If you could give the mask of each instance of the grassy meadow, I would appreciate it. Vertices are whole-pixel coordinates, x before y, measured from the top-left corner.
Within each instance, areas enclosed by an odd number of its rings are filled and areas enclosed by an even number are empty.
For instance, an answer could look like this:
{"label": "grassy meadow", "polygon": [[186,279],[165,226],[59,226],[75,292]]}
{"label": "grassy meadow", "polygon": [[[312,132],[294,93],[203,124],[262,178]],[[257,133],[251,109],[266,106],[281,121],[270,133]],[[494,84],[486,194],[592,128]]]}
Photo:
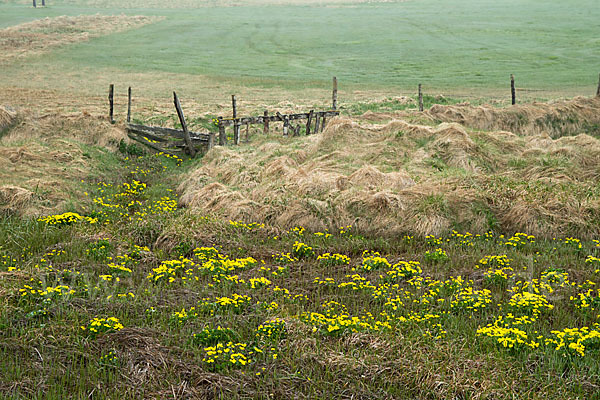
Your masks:
{"label": "grassy meadow", "polygon": [[[500,4],[490,0],[449,0],[441,8],[438,0],[419,0],[402,2],[311,6],[296,4],[287,6],[246,3],[236,7],[218,6],[191,8],[119,8],[120,2],[82,2],[54,1],[45,9],[34,9],[21,2],[0,2],[0,28],[48,16],[92,14],[163,15],[165,20],[141,28],[96,38],[3,67],[3,84],[20,81],[23,85],[59,89],[64,86],[82,90],[103,91],[109,79],[136,81],[136,75],[172,74],[169,84],[198,97],[205,90],[227,97],[222,91],[228,84],[278,89],[328,88],[331,76],[337,75],[344,90],[369,88],[389,91],[412,90],[419,83],[424,83],[426,90],[494,95],[507,87],[509,74],[515,73],[519,88],[554,92],[578,90],[585,94],[593,92],[598,72],[600,43],[595,36],[595,23],[600,15],[593,0],[572,0],[560,2],[508,0]],[[200,75],[222,83],[221,88],[202,88],[185,81]],[[32,76],[27,80],[23,79],[24,74]]]}
{"label": "grassy meadow", "polygon": [[[507,107],[509,75],[516,74],[519,102],[595,94],[600,63],[597,0],[444,0],[365,2],[358,0],[223,0],[47,0],[48,7],[33,9],[26,0],[0,0],[0,399],[600,399],[600,202],[600,98],[582,98]],[[153,152],[128,138],[124,123],[127,86],[133,86],[133,122],[177,127],[171,92],[177,90],[192,130],[216,130],[211,118],[231,115],[230,94],[238,94],[239,114],[320,110],[331,106],[331,76],[340,80],[339,104],[342,116],[330,121],[322,133],[299,137],[282,137],[280,124],[273,124],[268,136],[255,126],[241,146],[216,147],[193,160]],[[116,125],[107,121],[107,87],[116,83]],[[416,84],[424,83],[426,111],[417,112]]]}
{"label": "grassy meadow", "polygon": [[113,164],[120,173],[103,180],[85,180],[87,200],[80,204],[78,213],[57,214],[38,219],[2,218],[0,233],[0,311],[0,393],[7,398],[281,398],[421,398],[436,399],[461,398],[597,399],[600,343],[598,280],[600,245],[597,241],[581,241],[575,238],[539,239],[523,233],[514,234],[454,232],[443,237],[398,236],[392,239],[365,236],[349,225],[332,231],[308,232],[300,226],[287,231],[260,224],[226,220],[178,209],[174,185],[189,163],[159,155],[141,155],[139,147],[124,146]]}

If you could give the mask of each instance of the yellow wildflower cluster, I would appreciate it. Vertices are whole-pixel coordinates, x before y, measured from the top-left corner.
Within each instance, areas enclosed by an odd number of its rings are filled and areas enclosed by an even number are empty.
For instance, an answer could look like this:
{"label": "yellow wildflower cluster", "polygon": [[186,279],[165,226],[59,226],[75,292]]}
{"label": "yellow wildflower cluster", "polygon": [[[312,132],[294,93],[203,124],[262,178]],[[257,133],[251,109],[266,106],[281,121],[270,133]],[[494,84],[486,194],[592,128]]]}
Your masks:
{"label": "yellow wildflower cluster", "polygon": [[464,287],[458,291],[451,301],[451,308],[459,310],[477,311],[488,306],[491,302],[491,291],[487,289],[477,290],[473,289],[473,287]]}
{"label": "yellow wildflower cluster", "polygon": [[[240,368],[255,362],[255,355],[259,355],[264,353],[264,351],[255,346],[248,345],[247,343],[235,343],[230,341],[226,343],[218,343],[214,346],[204,348],[205,355],[202,360],[211,371],[218,371],[233,368]],[[275,353],[273,358],[277,358]]]}
{"label": "yellow wildflower cluster", "polygon": [[540,343],[534,340],[529,338],[527,333],[523,330],[513,327],[508,327],[500,326],[495,323],[482,328],[477,329],[477,336],[487,336],[495,339],[502,347],[509,348],[519,348],[525,346],[534,349],[539,347]]}
{"label": "yellow wildflower cluster", "polygon": [[86,332],[93,336],[96,336],[100,334],[119,331],[125,327],[119,322],[119,320],[115,317],[109,317],[107,318],[94,318],[90,320],[87,326],[81,326],[81,329]]}
{"label": "yellow wildflower cluster", "polygon": [[525,245],[535,243],[535,236],[531,235],[526,235],[528,234],[517,232],[519,233],[516,233],[503,244],[506,246],[510,246],[516,248],[520,248],[524,246]]}
{"label": "yellow wildflower cluster", "polygon": [[118,359],[114,350],[110,350],[109,352],[101,356],[99,360],[99,364],[103,366],[116,366],[118,363]]}
{"label": "yellow wildflower cluster", "polygon": [[513,310],[521,312],[533,314],[534,316],[538,316],[544,309],[551,310],[555,307],[551,304],[550,304],[545,296],[539,294],[528,292],[515,293],[509,300],[508,304]]}
{"label": "yellow wildflower cluster", "polygon": [[38,221],[46,223],[48,225],[60,226],[69,225],[82,221],[86,222],[90,224],[94,224],[98,222],[97,218],[86,217],[82,216],[77,213],[71,212],[67,212],[67,213],[52,215],[37,219]]}
{"label": "yellow wildflower cluster", "polygon": [[566,328],[561,331],[555,330],[551,332],[554,337],[548,338],[545,341],[546,344],[553,345],[556,351],[562,351],[564,355],[573,354],[581,357],[585,356],[586,347],[598,347],[600,344],[600,324],[595,324],[593,329],[588,327],[576,328]]}
{"label": "yellow wildflower cluster", "polygon": [[577,249],[582,249],[582,245],[580,239],[572,237],[566,237],[563,242],[567,245],[571,247],[573,247]]}
{"label": "yellow wildflower cluster", "polygon": [[265,225],[261,223],[254,223],[256,222],[250,223],[245,223],[241,221],[231,221],[230,219],[230,225],[236,228],[240,228],[246,230],[251,231],[259,229],[264,229]]}
{"label": "yellow wildflower cluster", "polygon": [[295,257],[302,258],[310,257],[314,255],[314,253],[313,248],[301,242],[296,241],[293,245],[293,249],[292,253],[293,253]]}
{"label": "yellow wildflower cluster", "polygon": [[441,248],[435,248],[437,249],[431,251],[429,250],[426,251],[424,256],[426,260],[436,263],[439,262],[444,262],[448,260],[449,260],[449,258],[446,252],[446,251]]}
{"label": "yellow wildflower cluster", "polygon": [[600,309],[600,289],[592,290],[594,289],[589,289],[583,293],[579,293],[575,296],[571,296],[570,299],[575,305],[575,307],[581,310],[587,310],[594,311]]}
{"label": "yellow wildflower cluster", "polygon": [[317,261],[323,266],[328,266],[349,265],[350,263],[350,259],[348,256],[337,253],[325,253],[317,257]]}
{"label": "yellow wildflower cluster", "polygon": [[380,253],[376,252],[372,252],[364,251],[362,257],[363,257],[363,261],[360,268],[366,271],[368,271],[386,268],[390,268],[391,266],[390,262],[385,258],[381,257]]}
{"label": "yellow wildflower cluster", "polygon": [[280,254],[276,254],[272,255],[273,260],[277,263],[285,264],[289,264],[298,261],[299,260],[290,254],[292,253],[278,253]]}
{"label": "yellow wildflower cluster", "polygon": [[271,281],[263,277],[258,277],[260,278],[250,278],[248,284],[251,289],[256,289],[262,287],[271,285],[272,283]]}
{"label": "yellow wildflower cluster", "polygon": [[183,307],[181,311],[176,311],[172,313],[170,319],[174,322],[178,324],[182,324],[190,320],[194,319],[198,317],[198,313],[196,311],[195,307],[192,307],[187,310]]}
{"label": "yellow wildflower cluster", "polygon": [[227,342],[232,340],[236,335],[234,331],[228,328],[224,328],[220,326],[216,326],[215,328],[211,328],[207,326],[203,328],[200,332],[192,335],[192,341],[205,345],[214,345],[221,342]]}
{"label": "yellow wildflower cluster", "polygon": [[23,288],[19,289],[19,292],[22,297],[34,297],[47,299],[55,297],[62,297],[72,295],[77,292],[66,285],[51,286],[47,286],[44,288],[40,288],[36,289],[29,285],[24,285]]}
{"label": "yellow wildflower cluster", "polygon": [[390,268],[383,277],[386,279],[393,281],[397,281],[409,279],[419,275],[423,272],[420,265],[419,261],[399,261],[399,262],[390,267]]}
{"label": "yellow wildflower cluster", "polygon": [[469,232],[467,232],[463,234],[453,230],[450,236],[455,242],[456,245],[462,247],[470,247],[474,246],[474,241],[473,243],[474,235]]}
{"label": "yellow wildflower cluster", "polygon": [[281,339],[285,333],[286,329],[285,321],[279,318],[275,318],[264,322],[257,327],[255,335],[259,339],[266,341],[275,341]]}
{"label": "yellow wildflower cluster", "polygon": [[595,257],[590,255],[585,259],[586,264],[590,264],[594,269],[594,273],[600,273],[600,258]]}

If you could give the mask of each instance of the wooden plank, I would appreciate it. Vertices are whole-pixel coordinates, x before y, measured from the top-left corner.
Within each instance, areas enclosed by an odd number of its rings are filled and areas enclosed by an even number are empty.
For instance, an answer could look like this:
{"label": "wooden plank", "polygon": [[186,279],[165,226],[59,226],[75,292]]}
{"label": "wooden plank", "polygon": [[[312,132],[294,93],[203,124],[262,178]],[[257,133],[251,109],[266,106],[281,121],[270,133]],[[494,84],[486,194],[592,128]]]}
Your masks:
{"label": "wooden plank", "polygon": [[219,145],[223,146],[227,144],[227,138],[226,134],[225,127],[222,122],[222,117],[218,117],[219,135]]}
{"label": "wooden plank", "polygon": [[267,110],[264,111],[263,122],[263,134],[267,135],[269,131],[269,127],[268,112]]}
{"label": "wooden plank", "polygon": [[510,75],[511,83],[511,104],[514,105],[516,104],[516,93],[514,75],[512,74]]}
{"label": "wooden plank", "polygon": [[422,84],[418,84],[418,97],[419,111],[424,111],[423,101]]}
{"label": "wooden plank", "polygon": [[129,126],[127,126],[127,131],[130,132],[143,136],[149,139],[161,142],[166,142],[169,140],[163,136],[159,136],[155,135],[148,131],[143,129],[139,129]]}
{"label": "wooden plank", "polygon": [[128,136],[129,138],[149,147],[156,151],[161,152],[174,156],[174,154],[152,143],[148,142],[142,138],[130,132],[129,131]]}
{"label": "wooden plank", "polygon": [[111,124],[115,123],[113,116],[114,116],[114,84],[110,84],[109,89],[109,98],[108,96],[109,102],[109,120]]}
{"label": "wooden plank", "polygon": [[314,110],[310,110],[307,120],[306,127],[306,135],[310,135],[311,133],[311,125],[313,117]]}
{"label": "wooden plank", "polygon": [[184,115],[178,98],[175,91],[173,92],[174,96],[174,102],[177,113],[184,133],[184,137],[191,157],[194,158],[196,153],[190,137]]}
{"label": "wooden plank", "polygon": [[333,110],[337,110],[337,100],[338,84],[337,79],[334,75],[333,80],[333,84],[332,103],[332,108]]}
{"label": "wooden plank", "polygon": [[132,94],[132,90],[130,86],[128,89],[128,100],[127,119],[127,123],[129,123],[131,119],[131,110]]}
{"label": "wooden plank", "polygon": [[[158,127],[142,125],[134,124],[128,124],[128,128],[141,131],[146,131],[158,135],[171,136],[180,139],[185,139],[183,131],[170,128]],[[208,141],[208,133],[189,132],[191,138],[194,139],[204,140]]]}

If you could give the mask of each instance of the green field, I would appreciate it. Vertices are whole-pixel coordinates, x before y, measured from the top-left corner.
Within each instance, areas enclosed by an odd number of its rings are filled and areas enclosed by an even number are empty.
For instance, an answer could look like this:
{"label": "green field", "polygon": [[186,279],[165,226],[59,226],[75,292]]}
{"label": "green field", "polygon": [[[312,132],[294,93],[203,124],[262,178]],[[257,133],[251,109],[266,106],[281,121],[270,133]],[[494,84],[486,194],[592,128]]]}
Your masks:
{"label": "green field", "polygon": [[[191,9],[123,9],[76,6],[58,2],[45,9],[35,9],[19,4],[0,4],[0,28],[44,16],[71,15],[101,13],[105,14],[162,15],[168,17],[161,22],[135,30],[103,37],[67,47],[49,54],[28,59],[26,68],[31,71],[41,71],[46,68],[69,72],[85,69],[117,70],[125,74],[145,72],[208,76],[215,79],[262,86],[304,87],[321,86],[336,74],[345,85],[378,88],[413,88],[419,81],[429,87],[447,90],[494,89],[506,87],[509,75],[515,73],[519,88],[553,90],[558,91],[579,88],[586,94],[593,91],[600,66],[600,40],[597,28],[600,10],[594,0],[570,0],[558,2],[535,0],[510,0],[500,3],[490,0],[417,0],[396,3],[360,4],[333,7],[271,6],[210,7]],[[4,79],[14,80],[24,66],[18,63],[7,67]]]}

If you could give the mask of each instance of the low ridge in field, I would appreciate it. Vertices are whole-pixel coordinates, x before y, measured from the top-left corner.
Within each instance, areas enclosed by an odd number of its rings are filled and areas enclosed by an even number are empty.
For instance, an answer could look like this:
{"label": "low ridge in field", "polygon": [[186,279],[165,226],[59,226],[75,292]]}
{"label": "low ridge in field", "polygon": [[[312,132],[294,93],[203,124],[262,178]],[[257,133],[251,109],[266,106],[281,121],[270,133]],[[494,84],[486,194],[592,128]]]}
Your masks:
{"label": "low ridge in field", "polygon": [[[455,229],[480,233],[490,230],[527,232],[538,236],[569,235],[588,238],[600,235],[600,186],[600,140],[596,137],[600,120],[600,99],[577,98],[569,101],[518,106],[504,109],[464,106],[434,106],[427,113],[434,121],[435,126],[417,125],[396,119],[380,124],[372,124],[374,113],[354,118],[340,117],[329,122],[323,134],[297,139],[258,138],[252,146],[218,147],[211,151],[179,187],[182,204],[203,212],[220,212],[229,218],[265,222],[287,228],[299,225],[313,230],[330,229],[351,224],[361,230],[379,235],[394,235],[402,233],[443,234]],[[435,123],[439,121],[459,121],[468,127],[455,122]]]}

